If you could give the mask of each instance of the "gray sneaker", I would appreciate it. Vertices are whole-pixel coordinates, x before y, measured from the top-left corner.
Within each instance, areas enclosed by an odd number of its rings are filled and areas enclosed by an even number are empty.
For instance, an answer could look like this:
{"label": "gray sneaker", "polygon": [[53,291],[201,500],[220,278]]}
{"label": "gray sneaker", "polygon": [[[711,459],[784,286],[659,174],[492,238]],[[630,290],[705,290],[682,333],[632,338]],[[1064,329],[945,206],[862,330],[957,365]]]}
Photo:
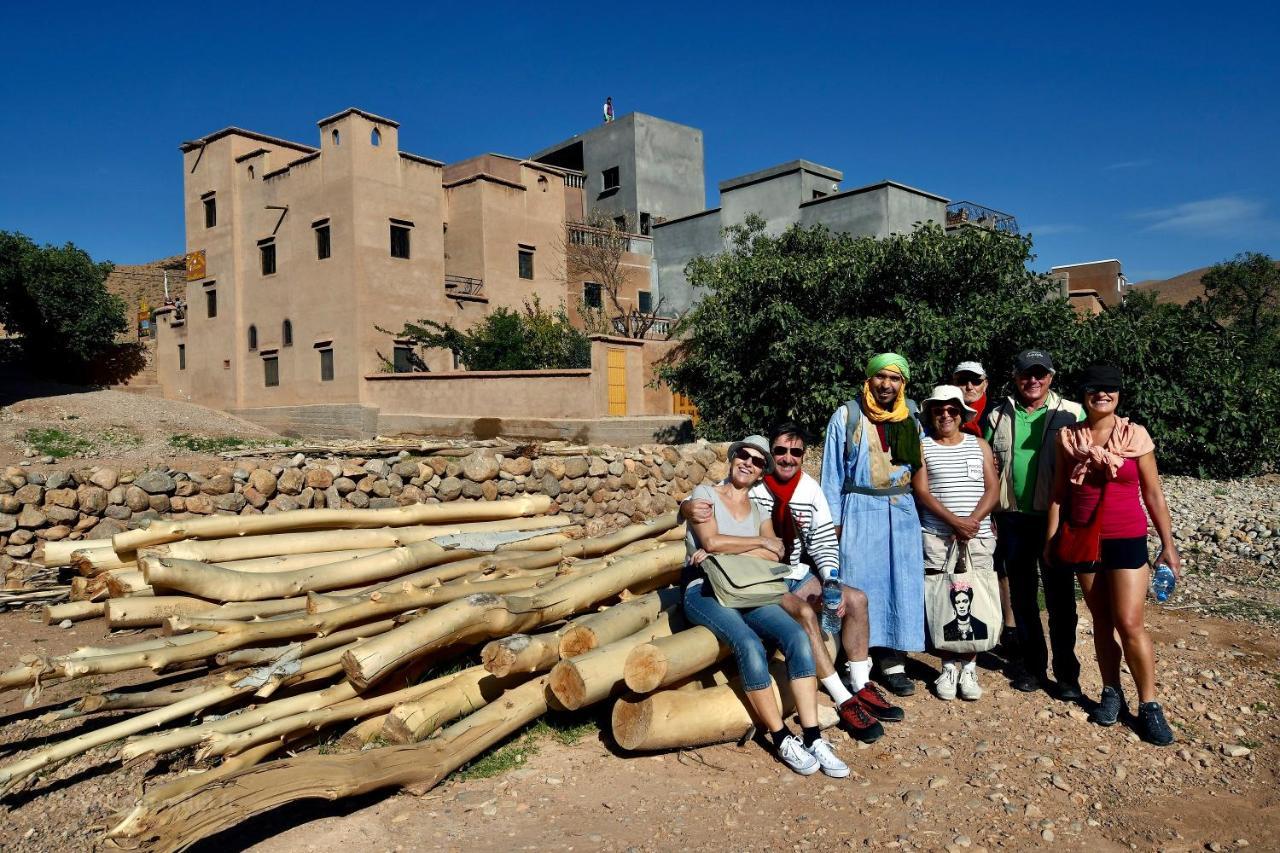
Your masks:
{"label": "gray sneaker", "polygon": [[818,759],[805,747],[800,739],[793,735],[788,735],[783,740],[776,751],[780,760],[795,772],[805,776],[811,775],[818,771],[820,767]]}
{"label": "gray sneaker", "polygon": [[808,749],[818,763],[823,773],[830,777],[837,778],[844,778],[850,776],[850,767],[835,754],[830,743],[824,739],[818,738]]}
{"label": "gray sneaker", "polygon": [[957,667],[952,664],[943,664],[941,675],[934,682],[935,691],[938,698],[947,701],[955,699],[957,694],[957,686],[959,675]]}
{"label": "gray sneaker", "polygon": [[978,682],[975,668],[966,666],[961,669],[958,684],[958,691],[959,695],[963,700],[970,701],[975,701],[981,698],[983,692]]}
{"label": "gray sneaker", "polygon": [[1126,711],[1126,704],[1123,694],[1120,689],[1110,686],[1103,686],[1099,702],[1090,715],[1090,721],[1101,726],[1108,727],[1116,724],[1122,711]]}

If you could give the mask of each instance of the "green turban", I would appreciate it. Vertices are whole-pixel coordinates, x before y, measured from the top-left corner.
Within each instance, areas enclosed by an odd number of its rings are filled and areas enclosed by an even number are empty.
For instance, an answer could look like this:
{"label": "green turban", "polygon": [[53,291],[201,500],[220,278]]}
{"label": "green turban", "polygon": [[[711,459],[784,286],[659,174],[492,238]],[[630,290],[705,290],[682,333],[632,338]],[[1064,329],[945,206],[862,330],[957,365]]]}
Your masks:
{"label": "green turban", "polygon": [[905,380],[910,381],[910,370],[907,360],[899,354],[889,352],[876,355],[869,360],[866,367],[866,375],[869,379],[884,368],[896,368],[901,374]]}

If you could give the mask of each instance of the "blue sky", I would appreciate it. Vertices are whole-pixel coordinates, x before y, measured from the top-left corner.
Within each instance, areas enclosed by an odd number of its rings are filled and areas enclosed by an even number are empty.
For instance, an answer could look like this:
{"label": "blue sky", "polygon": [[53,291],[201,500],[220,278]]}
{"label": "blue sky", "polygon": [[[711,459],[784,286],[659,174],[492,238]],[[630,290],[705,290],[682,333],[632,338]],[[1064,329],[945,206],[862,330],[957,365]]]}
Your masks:
{"label": "blue sky", "polygon": [[940,4],[436,4],[212,4],[5,4],[4,112],[0,117],[0,230],[21,230],[40,242],[74,241],[98,258],[134,263],[183,252],[179,142],[232,124],[316,145],[316,120],[353,104],[400,121],[402,149],[451,162],[486,150],[525,155],[597,122],[600,102],[611,94],[620,114],[637,109],[704,130],[709,204],[720,180],[801,156],[843,170],[845,189],[888,178],[1010,212],[1035,236],[1038,268],[1118,256],[1130,281],[1166,277],[1252,249],[1280,257],[1280,65],[1276,50],[1280,13],[1264,3],[1059,5],[959,2]]}

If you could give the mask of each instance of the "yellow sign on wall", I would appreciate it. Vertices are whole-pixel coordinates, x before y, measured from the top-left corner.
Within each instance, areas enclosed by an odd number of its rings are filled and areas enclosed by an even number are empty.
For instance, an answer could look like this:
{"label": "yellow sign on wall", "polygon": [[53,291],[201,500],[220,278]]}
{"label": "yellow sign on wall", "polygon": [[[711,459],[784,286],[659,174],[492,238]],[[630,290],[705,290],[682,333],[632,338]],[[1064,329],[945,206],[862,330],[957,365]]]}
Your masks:
{"label": "yellow sign on wall", "polygon": [[190,281],[194,281],[202,279],[206,277],[206,257],[204,249],[203,250],[187,253],[185,257],[186,275],[186,280]]}

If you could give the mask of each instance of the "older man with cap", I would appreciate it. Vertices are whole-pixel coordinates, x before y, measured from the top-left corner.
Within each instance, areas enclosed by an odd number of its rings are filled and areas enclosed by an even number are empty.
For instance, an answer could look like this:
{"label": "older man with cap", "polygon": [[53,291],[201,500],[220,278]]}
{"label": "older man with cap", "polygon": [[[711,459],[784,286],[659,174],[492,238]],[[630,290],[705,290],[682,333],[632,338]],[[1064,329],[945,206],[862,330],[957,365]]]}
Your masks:
{"label": "older man with cap", "polygon": [[906,359],[895,353],[882,353],[868,361],[861,395],[837,408],[827,426],[821,481],[823,493],[835,516],[840,545],[841,581],[864,591],[868,599],[869,641],[879,665],[881,681],[897,696],[914,694],[915,685],[905,674],[904,652],[924,650],[923,559],[921,528],[911,489],[911,476],[921,462],[921,434],[914,403],[906,399],[905,386],[911,375]]}
{"label": "older man with cap", "polygon": [[1051,391],[1055,370],[1049,353],[1035,349],[1021,352],[1014,361],[1014,394],[989,408],[983,418],[984,431],[1000,471],[999,496],[994,516],[998,533],[995,561],[998,569],[1008,580],[1022,660],[1022,671],[1015,674],[1012,687],[1029,693],[1047,685],[1048,653],[1040,617],[1037,593],[1042,572],[1058,698],[1078,702],[1082,697],[1078,683],[1080,666],[1074,651],[1077,618],[1073,576],[1067,572],[1042,569],[1048,511],[1054,483],[1057,438],[1060,430],[1084,419],[1083,407]]}

